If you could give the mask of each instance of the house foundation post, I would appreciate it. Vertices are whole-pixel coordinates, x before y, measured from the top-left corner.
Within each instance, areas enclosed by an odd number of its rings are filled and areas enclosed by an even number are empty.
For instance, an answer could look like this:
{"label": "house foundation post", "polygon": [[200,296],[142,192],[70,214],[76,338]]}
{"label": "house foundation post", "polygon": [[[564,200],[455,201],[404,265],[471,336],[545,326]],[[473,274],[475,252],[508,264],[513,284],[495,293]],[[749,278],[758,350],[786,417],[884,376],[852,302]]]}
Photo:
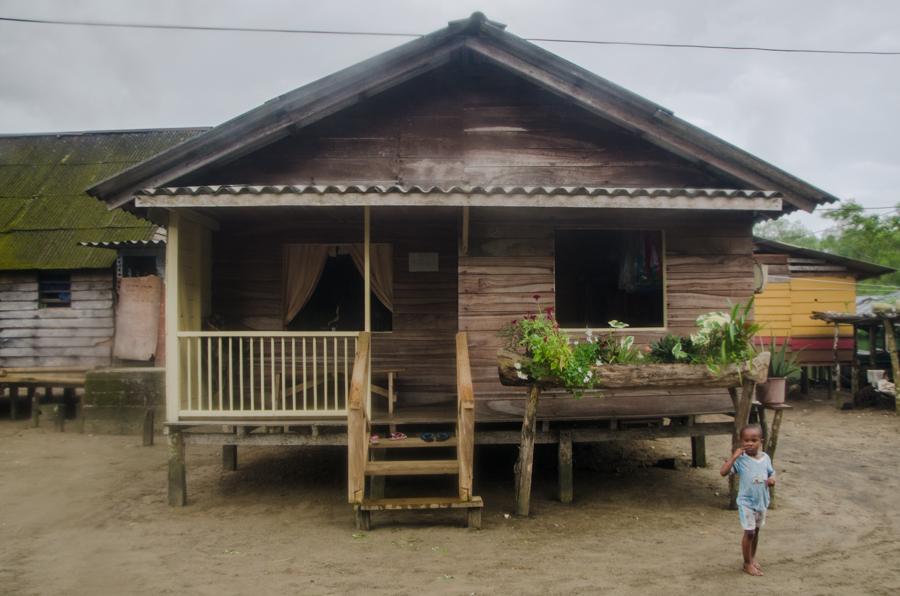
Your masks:
{"label": "house foundation post", "polygon": [[516,485],[515,497],[516,503],[516,514],[520,516],[528,516],[530,508],[530,501],[533,466],[534,441],[536,428],[536,415],[539,396],[541,391],[537,385],[531,385],[522,426],[518,460],[515,467]]}
{"label": "house foundation post", "polygon": [[186,481],[185,448],[184,439],[180,430],[169,429],[167,438],[168,444],[168,505],[175,507],[185,506],[187,501],[186,494]]}
{"label": "house foundation post", "polygon": [[223,471],[236,471],[238,466],[237,453],[237,445],[222,445],[222,465]]}
{"label": "house foundation post", "polygon": [[559,500],[565,504],[570,504],[573,500],[574,485],[573,454],[572,434],[570,430],[561,430],[559,434],[558,455],[558,490]]}

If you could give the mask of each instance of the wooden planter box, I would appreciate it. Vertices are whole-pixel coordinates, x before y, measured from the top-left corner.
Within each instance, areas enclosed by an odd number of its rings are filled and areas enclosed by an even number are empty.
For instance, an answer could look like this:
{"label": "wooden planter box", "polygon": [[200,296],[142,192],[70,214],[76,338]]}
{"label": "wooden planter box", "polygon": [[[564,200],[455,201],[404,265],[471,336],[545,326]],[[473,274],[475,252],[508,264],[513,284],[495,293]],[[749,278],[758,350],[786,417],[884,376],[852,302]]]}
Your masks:
{"label": "wooden planter box", "polygon": [[[633,388],[638,387],[739,387],[745,379],[761,384],[766,381],[770,356],[769,352],[763,352],[753,360],[740,365],[730,365],[717,376],[704,365],[688,364],[646,364],[624,365],[604,365],[592,367],[597,389]],[[501,383],[506,386],[537,386],[543,389],[564,387],[559,379],[544,379],[537,381],[519,378],[514,364],[519,363],[524,369],[531,360],[515,352],[501,349],[498,353],[498,370]]]}

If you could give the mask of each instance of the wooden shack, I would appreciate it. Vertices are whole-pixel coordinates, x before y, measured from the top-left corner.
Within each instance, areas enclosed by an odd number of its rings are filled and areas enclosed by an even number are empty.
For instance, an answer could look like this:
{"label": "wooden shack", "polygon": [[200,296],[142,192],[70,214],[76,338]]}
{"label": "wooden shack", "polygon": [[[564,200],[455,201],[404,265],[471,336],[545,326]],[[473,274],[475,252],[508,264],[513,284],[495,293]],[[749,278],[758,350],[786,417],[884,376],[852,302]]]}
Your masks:
{"label": "wooden shack", "polygon": [[90,368],[112,364],[117,263],[116,245],[145,245],[158,239],[158,226],[120,210],[108,211],[102,203],[84,193],[85,188],[199,132],[203,129],[176,129],[172,130],[114,131],[13,135],[0,135],[0,367],[75,367]]}
{"label": "wooden shack", "polygon": [[853,359],[855,341],[852,325],[839,325],[837,338],[834,327],[828,322],[810,317],[814,311],[855,311],[857,282],[893,272],[893,268],[762,238],[754,237],[754,259],[765,267],[767,280],[764,289],[756,298],[756,320],[763,325],[763,336],[774,335],[777,345],[789,340],[790,349],[795,352],[798,363],[805,366],[829,365],[834,363],[836,346],[838,363],[849,364]]}
{"label": "wooden shack", "polygon": [[[513,35],[478,14],[272,100],[92,187],[89,193],[167,224],[167,413],[171,435],[170,500],[184,504],[184,443],[217,442],[225,446],[226,465],[234,466],[234,446],[245,444],[348,444],[350,500],[358,509],[412,505],[364,498],[362,478],[404,474],[459,474],[459,502],[471,504],[471,443],[518,442],[501,424],[521,422],[523,395],[499,384],[496,356],[502,325],[537,308],[555,307],[560,321],[576,333],[605,328],[612,318],[628,322],[642,344],[669,332],[690,333],[699,314],[747,300],[753,293],[753,222],[834,200],[832,196],[677,118],[672,112]],[[559,442],[559,432],[576,423],[596,430],[599,441],[627,432],[628,421],[675,420],[657,436],[692,436],[731,431],[729,426],[692,425],[696,416],[734,410],[726,390],[689,389],[612,391],[600,399],[575,400],[563,393],[541,401],[542,442]],[[428,464],[371,460],[368,435],[372,428],[406,425],[450,424],[457,457]],[[290,430],[277,438],[253,431],[267,426]],[[218,428],[233,425],[228,433],[190,433],[193,427]]]}

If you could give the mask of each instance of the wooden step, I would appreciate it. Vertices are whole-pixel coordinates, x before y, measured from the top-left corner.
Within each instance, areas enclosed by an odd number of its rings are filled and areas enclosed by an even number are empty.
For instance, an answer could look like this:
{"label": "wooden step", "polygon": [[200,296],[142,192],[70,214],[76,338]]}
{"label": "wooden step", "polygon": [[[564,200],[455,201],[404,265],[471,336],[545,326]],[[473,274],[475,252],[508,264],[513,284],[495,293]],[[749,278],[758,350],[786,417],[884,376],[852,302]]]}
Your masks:
{"label": "wooden step", "polygon": [[426,497],[404,498],[366,499],[357,506],[358,508],[367,511],[402,510],[433,509],[456,509],[483,508],[482,498],[477,496],[468,501],[461,500],[457,497]]}
{"label": "wooden step", "polygon": [[405,439],[396,440],[392,440],[388,438],[382,438],[376,443],[370,443],[370,449],[385,449],[408,448],[428,448],[451,447],[456,447],[458,443],[455,436],[443,441],[435,441],[427,442],[418,437],[409,437]]}
{"label": "wooden step", "polygon": [[372,461],[366,462],[365,472],[366,476],[404,476],[427,475],[450,475],[459,473],[459,464],[457,459],[450,460],[428,460]]}

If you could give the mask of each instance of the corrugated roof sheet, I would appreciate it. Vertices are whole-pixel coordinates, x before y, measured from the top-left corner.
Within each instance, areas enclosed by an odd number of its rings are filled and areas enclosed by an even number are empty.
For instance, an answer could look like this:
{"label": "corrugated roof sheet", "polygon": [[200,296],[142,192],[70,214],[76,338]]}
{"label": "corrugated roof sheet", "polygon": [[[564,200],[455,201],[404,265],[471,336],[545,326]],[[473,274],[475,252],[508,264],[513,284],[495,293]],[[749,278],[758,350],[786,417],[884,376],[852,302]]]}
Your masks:
{"label": "corrugated roof sheet", "polygon": [[192,128],[0,136],[0,269],[55,269],[104,268],[112,265],[116,253],[98,246],[84,246],[79,243],[145,242],[153,239],[157,226],[122,210],[109,211],[104,203],[87,195],[83,190],[96,183],[208,129]]}
{"label": "corrugated roof sheet", "polygon": [[395,193],[406,194],[440,194],[552,196],[669,197],[780,198],[782,193],[775,191],[723,189],[586,187],[536,186],[451,186],[387,185],[212,185],[208,186],[147,188],[137,192],[136,196],[150,196],[254,194],[343,194],[356,193],[379,194]]}

